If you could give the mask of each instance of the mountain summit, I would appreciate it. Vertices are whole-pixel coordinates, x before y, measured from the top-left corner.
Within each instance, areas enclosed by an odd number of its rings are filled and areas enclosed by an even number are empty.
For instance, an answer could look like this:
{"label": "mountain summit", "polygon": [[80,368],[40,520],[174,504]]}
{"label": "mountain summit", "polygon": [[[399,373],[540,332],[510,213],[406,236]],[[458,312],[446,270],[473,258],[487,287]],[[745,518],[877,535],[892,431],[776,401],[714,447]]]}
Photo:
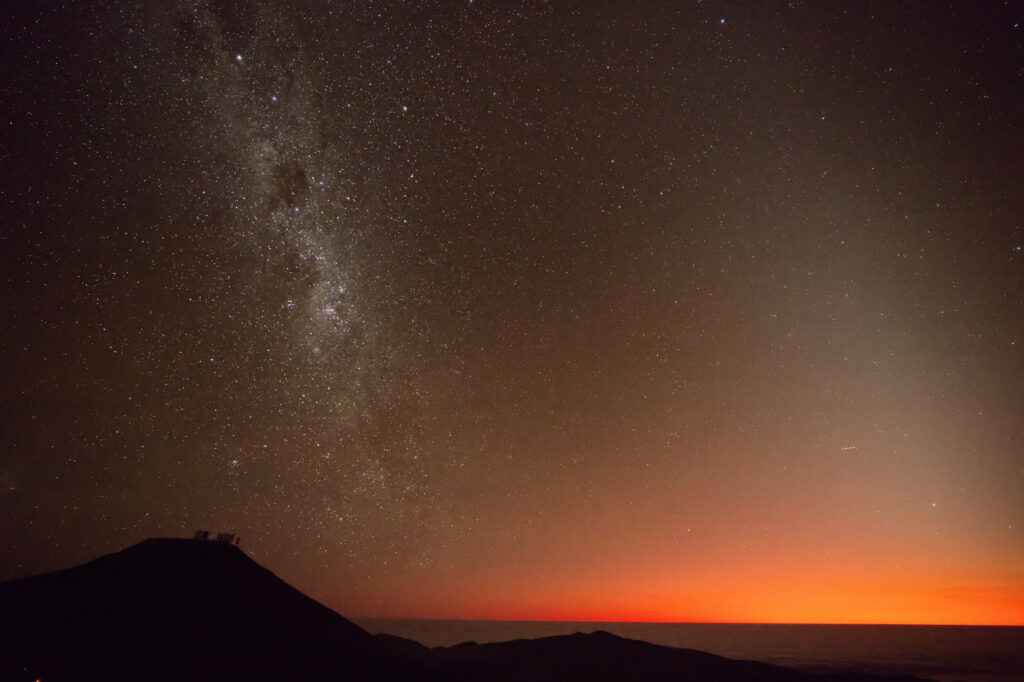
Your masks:
{"label": "mountain summit", "polygon": [[234,679],[243,680],[330,679],[399,679],[407,670],[379,640],[328,608],[299,592],[229,543],[176,539],[151,539],[75,568],[0,584],[0,675],[3,679],[88,680],[171,680]]}

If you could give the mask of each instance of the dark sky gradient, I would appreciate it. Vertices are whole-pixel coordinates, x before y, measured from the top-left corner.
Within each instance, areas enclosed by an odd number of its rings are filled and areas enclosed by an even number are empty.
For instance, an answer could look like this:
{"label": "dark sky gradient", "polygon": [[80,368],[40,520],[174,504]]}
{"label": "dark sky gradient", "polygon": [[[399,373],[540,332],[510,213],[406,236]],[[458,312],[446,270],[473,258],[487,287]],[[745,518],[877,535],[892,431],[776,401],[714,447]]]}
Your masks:
{"label": "dark sky gradient", "polygon": [[0,155],[0,579],[66,567],[150,536],[232,530],[257,560],[345,615],[619,620],[1024,623],[1024,10],[1019,3],[629,2],[117,2],[8,3],[0,10],[2,131]]}

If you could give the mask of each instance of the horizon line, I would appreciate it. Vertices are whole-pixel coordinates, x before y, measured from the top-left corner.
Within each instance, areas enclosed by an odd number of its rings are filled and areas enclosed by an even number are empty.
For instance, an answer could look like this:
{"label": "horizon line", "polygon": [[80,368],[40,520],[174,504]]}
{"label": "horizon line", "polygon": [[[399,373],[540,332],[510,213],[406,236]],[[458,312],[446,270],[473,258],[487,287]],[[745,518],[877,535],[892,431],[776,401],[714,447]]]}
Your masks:
{"label": "horizon line", "polygon": [[691,625],[758,625],[803,626],[860,627],[959,627],[1024,628],[1024,623],[1016,624],[982,623],[900,623],[878,622],[807,622],[785,621],[682,621],[660,620],[583,620],[520,618],[514,619],[492,618],[456,618],[409,616],[345,616],[350,620],[388,620],[470,622],[539,623],[610,624]]}

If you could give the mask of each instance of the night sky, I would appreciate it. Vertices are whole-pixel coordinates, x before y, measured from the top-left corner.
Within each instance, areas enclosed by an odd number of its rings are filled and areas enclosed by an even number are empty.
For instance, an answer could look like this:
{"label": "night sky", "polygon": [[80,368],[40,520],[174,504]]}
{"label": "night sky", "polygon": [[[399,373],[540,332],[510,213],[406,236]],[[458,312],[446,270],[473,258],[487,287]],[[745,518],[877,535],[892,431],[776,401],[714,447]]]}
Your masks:
{"label": "night sky", "polygon": [[1024,6],[1014,2],[333,2],[51,2],[6,2],[0,12],[0,580],[68,567],[152,536],[189,536],[198,528],[239,533],[244,550],[286,580],[347,616],[778,622],[1024,623]]}

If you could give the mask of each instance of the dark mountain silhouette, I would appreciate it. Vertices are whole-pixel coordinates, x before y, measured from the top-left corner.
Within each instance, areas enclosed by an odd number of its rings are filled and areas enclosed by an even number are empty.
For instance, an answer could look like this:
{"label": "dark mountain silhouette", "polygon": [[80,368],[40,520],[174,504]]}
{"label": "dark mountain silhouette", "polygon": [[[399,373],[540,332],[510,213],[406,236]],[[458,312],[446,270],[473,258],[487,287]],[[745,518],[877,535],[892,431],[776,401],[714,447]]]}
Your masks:
{"label": "dark mountain silhouette", "polygon": [[75,568],[0,584],[0,673],[13,680],[180,680],[269,680],[408,679],[408,667],[374,636],[293,588],[244,554],[239,548],[220,542],[171,539],[152,539]]}
{"label": "dark mountain silhouette", "polygon": [[430,682],[585,680],[594,682],[636,680],[853,682],[911,680],[860,675],[809,675],[761,663],[734,661],[698,651],[658,646],[601,632],[481,645],[470,643],[448,648],[429,649],[416,642],[388,635],[372,635],[285,583],[232,545],[211,541],[152,539],[78,567],[0,584],[0,681],[88,682],[113,680],[162,681],[419,680]]}

